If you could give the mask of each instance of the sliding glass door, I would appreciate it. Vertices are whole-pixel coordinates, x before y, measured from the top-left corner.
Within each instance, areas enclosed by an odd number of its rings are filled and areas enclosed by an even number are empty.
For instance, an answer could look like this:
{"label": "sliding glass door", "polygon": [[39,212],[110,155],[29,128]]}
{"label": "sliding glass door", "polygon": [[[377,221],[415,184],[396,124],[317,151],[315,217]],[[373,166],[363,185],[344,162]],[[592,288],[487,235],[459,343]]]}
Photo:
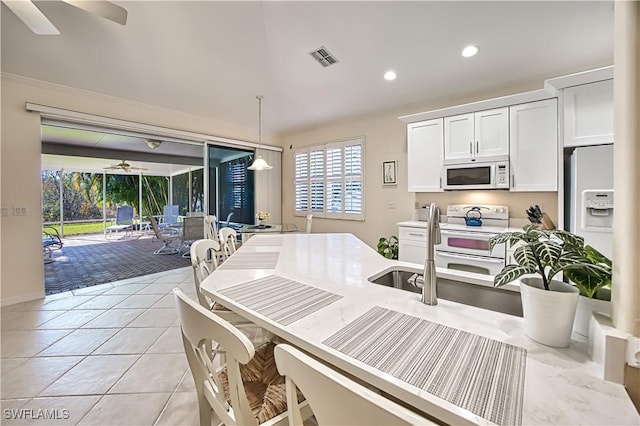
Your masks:
{"label": "sliding glass door", "polygon": [[254,172],[247,169],[253,160],[254,152],[250,151],[223,147],[209,146],[209,214],[216,214],[222,226],[226,226],[227,222],[233,227],[239,227],[246,224],[253,224],[255,213],[255,193]]}

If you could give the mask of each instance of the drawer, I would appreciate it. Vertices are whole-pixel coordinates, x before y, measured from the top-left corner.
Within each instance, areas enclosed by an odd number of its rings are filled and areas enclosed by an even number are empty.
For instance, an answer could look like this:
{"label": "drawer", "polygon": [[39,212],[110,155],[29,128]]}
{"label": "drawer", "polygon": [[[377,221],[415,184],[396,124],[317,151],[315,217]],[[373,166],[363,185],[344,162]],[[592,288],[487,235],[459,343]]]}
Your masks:
{"label": "drawer", "polygon": [[424,264],[426,256],[426,241],[413,241],[404,239],[406,240],[400,240],[399,245],[399,260],[413,263]]}
{"label": "drawer", "polygon": [[399,240],[407,240],[422,241],[426,243],[426,238],[427,232],[426,228],[399,227]]}

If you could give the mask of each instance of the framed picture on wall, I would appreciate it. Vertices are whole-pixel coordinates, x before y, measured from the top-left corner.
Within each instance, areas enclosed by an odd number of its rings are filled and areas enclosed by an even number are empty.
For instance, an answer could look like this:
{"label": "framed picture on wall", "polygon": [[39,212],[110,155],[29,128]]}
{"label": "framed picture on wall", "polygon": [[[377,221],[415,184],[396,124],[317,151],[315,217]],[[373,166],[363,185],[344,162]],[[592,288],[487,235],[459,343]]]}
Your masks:
{"label": "framed picture on wall", "polygon": [[397,160],[392,160],[390,161],[384,161],[382,164],[382,181],[383,185],[397,185]]}

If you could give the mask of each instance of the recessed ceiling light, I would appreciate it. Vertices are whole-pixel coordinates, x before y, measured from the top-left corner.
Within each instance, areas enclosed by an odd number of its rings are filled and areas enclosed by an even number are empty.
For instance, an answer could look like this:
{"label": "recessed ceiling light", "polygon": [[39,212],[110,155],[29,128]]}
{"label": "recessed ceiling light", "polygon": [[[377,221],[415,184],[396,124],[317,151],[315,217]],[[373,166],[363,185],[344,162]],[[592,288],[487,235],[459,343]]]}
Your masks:
{"label": "recessed ceiling light", "polygon": [[394,71],[390,70],[391,71],[387,71],[384,75],[384,79],[390,81],[395,80],[397,76],[397,75]]}
{"label": "recessed ceiling light", "polygon": [[479,49],[477,46],[473,45],[468,45],[470,46],[467,46],[462,50],[461,55],[466,58],[472,57],[476,55],[478,53]]}

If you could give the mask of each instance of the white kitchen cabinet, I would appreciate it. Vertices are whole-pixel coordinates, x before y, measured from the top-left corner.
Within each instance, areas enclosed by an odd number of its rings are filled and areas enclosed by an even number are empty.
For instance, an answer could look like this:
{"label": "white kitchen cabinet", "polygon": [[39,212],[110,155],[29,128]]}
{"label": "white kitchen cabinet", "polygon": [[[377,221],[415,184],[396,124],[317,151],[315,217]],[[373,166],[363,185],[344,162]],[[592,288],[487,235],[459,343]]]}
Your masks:
{"label": "white kitchen cabinet", "polygon": [[498,108],[500,109],[489,110],[449,117],[444,118],[445,135],[444,140],[444,155],[445,163],[453,163],[496,160],[509,154],[509,117],[508,108]]}
{"label": "white kitchen cabinet", "polygon": [[441,171],[443,163],[443,119],[436,119],[427,121],[409,124],[407,127],[408,153],[408,192],[438,192],[442,191],[441,184]]}
{"label": "white kitchen cabinet", "polygon": [[558,149],[557,126],[557,99],[554,98],[510,107],[510,154],[511,176],[510,191],[519,192],[552,191],[558,191]]}
{"label": "white kitchen cabinet", "polygon": [[424,228],[407,227],[401,226],[399,228],[399,260],[414,263],[424,264],[426,256],[426,222]]}
{"label": "white kitchen cabinet", "polygon": [[567,147],[607,144],[614,142],[613,125],[613,80],[606,80],[598,82],[571,87],[564,89],[564,140],[563,145]]}
{"label": "white kitchen cabinet", "polygon": [[475,113],[475,157],[480,161],[485,159],[490,160],[494,157],[507,156],[509,153],[509,113],[508,108],[503,108],[499,109],[482,111]]}
{"label": "white kitchen cabinet", "polygon": [[454,116],[444,118],[445,135],[444,142],[444,157],[446,161],[451,160],[460,160],[469,161],[473,158],[475,137],[474,132],[474,113]]}

